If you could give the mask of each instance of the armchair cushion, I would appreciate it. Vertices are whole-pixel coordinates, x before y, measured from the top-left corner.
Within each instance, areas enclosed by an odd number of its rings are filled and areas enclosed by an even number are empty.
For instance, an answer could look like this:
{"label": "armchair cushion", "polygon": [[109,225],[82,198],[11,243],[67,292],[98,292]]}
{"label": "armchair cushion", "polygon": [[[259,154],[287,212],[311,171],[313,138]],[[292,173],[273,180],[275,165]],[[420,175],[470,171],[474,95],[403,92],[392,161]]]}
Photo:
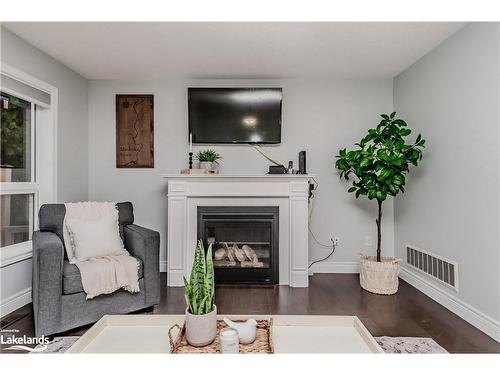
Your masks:
{"label": "armchair cushion", "polygon": [[[45,204],[40,207],[39,214],[39,227],[42,232],[48,231],[55,233],[64,243],[63,232],[63,225],[66,209],[64,204]],[[131,202],[120,202],[116,204],[119,214],[119,229],[122,240],[124,240],[123,227],[127,225],[133,224],[134,220],[133,207]],[[63,256],[67,259],[66,252]]]}
{"label": "armchair cushion", "polygon": [[[70,264],[68,260],[64,260],[63,269],[63,294],[67,295],[84,292],[83,286],[82,284],[80,271],[76,265]],[[143,270],[144,266],[141,259],[137,258],[139,262],[139,268],[138,272],[139,276],[139,279],[143,278]]]}
{"label": "armchair cushion", "polygon": [[[73,246],[73,255],[76,261],[84,261],[93,258],[97,258],[109,255],[122,255],[127,254],[122,240],[119,233],[118,218],[118,212],[117,212],[92,220],[70,219],[66,219],[66,224],[70,240],[67,246]],[[69,259],[71,253],[67,251]]]}

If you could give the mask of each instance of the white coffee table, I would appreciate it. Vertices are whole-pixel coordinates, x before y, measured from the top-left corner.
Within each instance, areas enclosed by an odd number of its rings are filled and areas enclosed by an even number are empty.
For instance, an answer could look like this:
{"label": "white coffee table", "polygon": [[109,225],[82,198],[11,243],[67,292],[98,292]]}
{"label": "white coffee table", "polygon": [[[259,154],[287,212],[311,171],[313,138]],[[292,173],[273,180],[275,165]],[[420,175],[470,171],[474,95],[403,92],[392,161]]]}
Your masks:
{"label": "white coffee table", "polygon": [[[354,316],[283,315],[219,315],[220,319],[227,316],[231,319],[247,319],[252,317],[256,319],[266,319],[273,318],[273,341],[275,353],[384,353],[380,347],[358,318]],[[183,325],[185,315],[106,315],[93,326],[69,349],[66,353],[169,353],[170,349],[168,335],[169,328],[175,324]]]}

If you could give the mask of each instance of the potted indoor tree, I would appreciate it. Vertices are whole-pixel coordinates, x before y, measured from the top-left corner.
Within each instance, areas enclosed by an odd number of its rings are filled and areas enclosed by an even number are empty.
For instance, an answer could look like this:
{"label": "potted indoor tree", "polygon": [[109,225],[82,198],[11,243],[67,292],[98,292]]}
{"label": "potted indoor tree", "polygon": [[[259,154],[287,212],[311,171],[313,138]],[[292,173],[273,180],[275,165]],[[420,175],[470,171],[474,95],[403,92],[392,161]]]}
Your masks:
{"label": "potted indoor tree", "polygon": [[199,161],[200,168],[205,170],[208,173],[215,173],[218,168],[218,161],[222,159],[221,155],[216,151],[212,149],[205,149],[207,150],[202,150],[196,153],[195,159]]}
{"label": "potted indoor tree", "polygon": [[422,149],[426,141],[419,134],[413,143],[406,143],[405,138],[412,134],[405,121],[396,117],[396,111],[389,115],[381,115],[382,119],[377,127],[369,130],[367,135],[360,142],[355,144],[357,149],[348,151],[344,149],[340,150],[337,156],[336,167],[340,172],[340,177],[352,181],[352,185],[347,191],[355,194],[356,198],[364,196],[371,200],[376,200],[378,205],[378,216],[376,220],[377,230],[377,244],[376,257],[361,255],[360,262],[360,283],[363,289],[379,294],[395,294],[398,289],[398,277],[399,267],[397,258],[381,257],[381,231],[382,205],[388,196],[395,196],[400,192],[404,193],[405,177],[411,165],[416,166],[422,157]]}
{"label": "potted indoor tree", "polygon": [[208,345],[215,339],[217,331],[217,310],[214,301],[214,292],[215,288],[214,275],[214,271],[212,255],[212,247],[210,244],[205,255],[203,242],[199,239],[195,252],[193,265],[189,282],[184,277],[185,289],[185,296],[187,305],[185,326],[186,332],[186,338],[189,344],[196,347]]}

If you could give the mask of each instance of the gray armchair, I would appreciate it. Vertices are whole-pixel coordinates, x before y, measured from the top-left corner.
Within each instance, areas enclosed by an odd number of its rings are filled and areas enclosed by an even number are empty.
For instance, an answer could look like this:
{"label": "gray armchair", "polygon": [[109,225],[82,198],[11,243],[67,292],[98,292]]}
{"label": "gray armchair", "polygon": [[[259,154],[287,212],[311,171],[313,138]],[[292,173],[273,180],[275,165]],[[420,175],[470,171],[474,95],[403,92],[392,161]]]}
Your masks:
{"label": "gray armchair", "polygon": [[159,249],[159,233],[134,224],[133,208],[130,202],[118,203],[120,234],[130,255],[139,259],[139,280],[140,292],[135,294],[120,290],[88,300],[83,290],[80,273],[77,266],[68,263],[63,240],[63,221],[65,214],[65,204],[48,204],[41,207],[39,213],[39,223],[40,231],[36,231],[33,236],[33,268],[32,295],[36,336],[56,334],[95,322],[106,314],[122,314],[139,310],[159,304],[160,298]]}

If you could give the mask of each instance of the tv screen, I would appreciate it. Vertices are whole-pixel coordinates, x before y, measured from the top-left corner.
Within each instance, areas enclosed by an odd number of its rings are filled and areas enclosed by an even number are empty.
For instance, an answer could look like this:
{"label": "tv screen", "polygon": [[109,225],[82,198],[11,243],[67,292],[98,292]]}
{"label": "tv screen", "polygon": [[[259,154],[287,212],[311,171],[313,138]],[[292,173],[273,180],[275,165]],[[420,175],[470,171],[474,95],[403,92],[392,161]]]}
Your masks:
{"label": "tv screen", "polygon": [[281,122],[282,88],[188,88],[189,122],[189,131],[192,135],[193,143],[204,143],[211,144],[224,143],[228,144],[233,143],[268,144],[281,143]]}

